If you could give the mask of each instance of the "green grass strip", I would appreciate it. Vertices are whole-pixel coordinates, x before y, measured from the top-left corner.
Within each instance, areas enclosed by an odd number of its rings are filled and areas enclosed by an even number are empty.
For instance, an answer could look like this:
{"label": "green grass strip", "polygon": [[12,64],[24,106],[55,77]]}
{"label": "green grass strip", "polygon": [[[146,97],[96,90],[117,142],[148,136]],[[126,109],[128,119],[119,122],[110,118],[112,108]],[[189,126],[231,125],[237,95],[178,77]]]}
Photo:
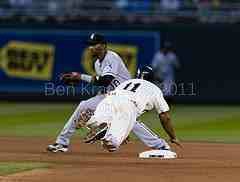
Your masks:
{"label": "green grass strip", "polygon": [[0,162],[0,176],[4,176],[25,171],[34,170],[32,169],[48,168],[49,166],[49,164],[43,163],[31,163],[27,162],[23,163],[15,162]]}

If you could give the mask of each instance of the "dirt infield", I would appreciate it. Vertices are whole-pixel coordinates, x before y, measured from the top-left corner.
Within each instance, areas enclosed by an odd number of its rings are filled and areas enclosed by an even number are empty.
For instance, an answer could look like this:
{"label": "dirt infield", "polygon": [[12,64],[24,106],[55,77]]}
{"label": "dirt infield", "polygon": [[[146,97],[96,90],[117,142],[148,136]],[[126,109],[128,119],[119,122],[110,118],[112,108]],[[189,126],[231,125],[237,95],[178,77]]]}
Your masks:
{"label": "dirt infield", "polygon": [[0,137],[0,161],[17,161],[46,162],[50,164],[50,169],[40,169],[16,174],[4,177],[0,177],[0,181],[17,182],[80,182],[158,182],[240,182],[240,144],[192,143],[184,143],[184,150],[177,149],[178,159],[171,160],[149,159],[141,159],[137,158],[138,153],[148,149],[139,143],[131,143],[122,147],[121,150],[115,153],[108,153],[101,150],[100,146],[94,145],[90,145],[81,143],[74,139],[70,153],[53,154],[45,152],[45,148],[51,141],[45,138],[28,138]]}

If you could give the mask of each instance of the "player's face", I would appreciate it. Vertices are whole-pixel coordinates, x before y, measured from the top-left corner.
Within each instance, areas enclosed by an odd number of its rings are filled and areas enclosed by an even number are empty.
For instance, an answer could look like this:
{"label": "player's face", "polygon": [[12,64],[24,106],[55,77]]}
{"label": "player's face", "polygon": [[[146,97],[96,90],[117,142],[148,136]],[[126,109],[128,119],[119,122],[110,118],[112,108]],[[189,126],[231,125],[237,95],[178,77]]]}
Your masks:
{"label": "player's face", "polygon": [[101,55],[105,50],[106,45],[104,44],[99,44],[101,43],[89,46],[89,48],[92,54],[95,56]]}

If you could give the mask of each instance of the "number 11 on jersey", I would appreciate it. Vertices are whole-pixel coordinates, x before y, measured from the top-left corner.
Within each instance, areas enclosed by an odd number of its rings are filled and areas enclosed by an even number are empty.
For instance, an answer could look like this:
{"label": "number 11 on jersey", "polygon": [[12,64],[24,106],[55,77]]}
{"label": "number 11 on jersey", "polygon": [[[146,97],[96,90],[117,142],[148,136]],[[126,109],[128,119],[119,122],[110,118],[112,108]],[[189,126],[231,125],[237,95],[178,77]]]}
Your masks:
{"label": "number 11 on jersey", "polygon": [[[134,83],[134,84],[131,82],[129,83],[122,89],[127,90],[132,92],[136,92],[137,88],[142,84],[140,83]],[[132,85],[133,85],[133,86],[132,87]]]}

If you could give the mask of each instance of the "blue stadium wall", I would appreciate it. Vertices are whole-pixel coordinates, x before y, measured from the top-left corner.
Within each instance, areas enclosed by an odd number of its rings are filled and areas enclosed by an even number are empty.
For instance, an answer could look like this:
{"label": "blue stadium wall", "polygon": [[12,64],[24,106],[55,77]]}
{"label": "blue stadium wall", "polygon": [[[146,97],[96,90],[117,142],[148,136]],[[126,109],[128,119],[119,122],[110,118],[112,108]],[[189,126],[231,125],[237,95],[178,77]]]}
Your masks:
{"label": "blue stadium wall", "polygon": [[[166,40],[172,42],[177,55],[181,64],[181,68],[177,71],[173,94],[175,102],[182,103],[240,103],[240,78],[239,73],[240,63],[239,59],[240,25],[181,24],[165,24],[149,26],[135,25],[128,26],[114,25],[75,25],[68,24],[64,25],[36,25],[32,24],[24,25],[1,25],[0,34],[0,44],[1,48],[0,57],[0,95],[1,99],[14,100],[43,100],[47,101],[52,100],[73,100],[77,101],[95,94],[99,88],[96,88],[85,84],[81,84],[70,93],[71,88],[62,88],[61,84],[58,80],[60,73],[68,71],[76,71],[92,73],[93,69],[86,52],[86,46],[85,41],[90,32],[101,32],[105,34],[111,45],[109,46],[126,56],[131,55],[127,63],[133,76],[137,67],[151,62],[154,52],[158,50],[162,42]],[[58,89],[56,93],[50,92],[51,85]]]}

